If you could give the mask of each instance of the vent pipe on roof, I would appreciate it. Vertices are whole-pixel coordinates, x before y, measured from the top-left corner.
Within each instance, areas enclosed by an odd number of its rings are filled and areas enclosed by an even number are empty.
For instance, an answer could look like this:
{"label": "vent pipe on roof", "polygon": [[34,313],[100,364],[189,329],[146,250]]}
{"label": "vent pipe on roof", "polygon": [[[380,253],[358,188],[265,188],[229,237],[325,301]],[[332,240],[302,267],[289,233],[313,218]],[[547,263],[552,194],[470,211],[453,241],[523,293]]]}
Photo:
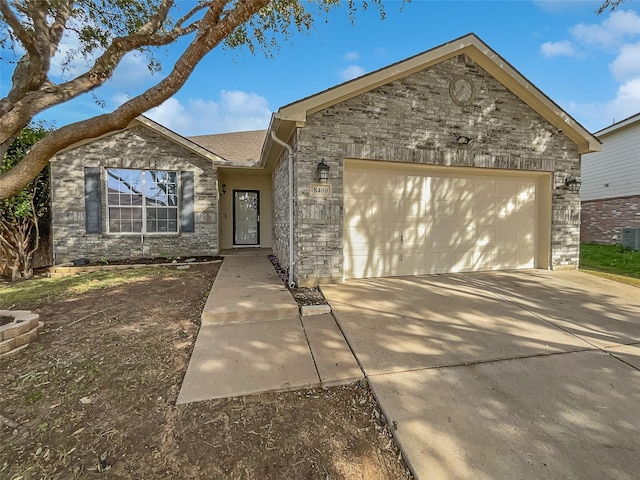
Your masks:
{"label": "vent pipe on roof", "polygon": [[293,174],[293,164],[294,156],[293,149],[289,144],[278,138],[273,130],[270,131],[273,141],[287,149],[288,153],[288,174],[289,216],[289,263],[287,283],[290,289],[295,287],[295,271],[294,248],[294,219]]}

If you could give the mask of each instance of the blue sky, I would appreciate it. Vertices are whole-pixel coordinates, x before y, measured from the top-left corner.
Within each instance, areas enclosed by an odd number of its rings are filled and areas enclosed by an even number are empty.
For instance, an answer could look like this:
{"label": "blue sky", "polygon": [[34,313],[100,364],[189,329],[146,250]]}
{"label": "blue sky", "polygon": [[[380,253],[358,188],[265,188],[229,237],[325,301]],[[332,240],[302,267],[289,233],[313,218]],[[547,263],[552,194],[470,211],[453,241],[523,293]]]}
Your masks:
{"label": "blue sky", "polygon": [[[203,60],[182,90],[163,105],[146,113],[153,119],[183,135],[195,135],[267,128],[272,110],[355,77],[432,48],[467,33],[474,32],[539,88],[589,130],[596,131],[640,111],[640,1],[626,1],[618,11],[595,15],[600,1],[513,0],[499,1],[414,0],[406,4],[396,1],[385,1],[386,18],[382,21],[375,8],[357,14],[354,25],[350,25],[345,9],[336,8],[330,13],[327,20],[319,19],[309,34],[296,34],[268,59],[258,51],[254,56],[246,50],[215,50]],[[109,83],[94,93],[110,109],[158,81],[162,74],[150,75],[141,56],[128,55]],[[39,117],[55,123],[57,127],[105,112],[89,95],[45,112]],[[167,72],[178,52],[174,48],[161,52],[158,56]],[[2,62],[0,74],[0,93],[6,93],[10,79],[9,67]],[[65,52],[59,53],[51,76],[57,80],[62,73],[58,64]],[[85,61],[71,63],[71,72],[87,67]],[[67,39],[64,48],[72,48],[74,39]]]}

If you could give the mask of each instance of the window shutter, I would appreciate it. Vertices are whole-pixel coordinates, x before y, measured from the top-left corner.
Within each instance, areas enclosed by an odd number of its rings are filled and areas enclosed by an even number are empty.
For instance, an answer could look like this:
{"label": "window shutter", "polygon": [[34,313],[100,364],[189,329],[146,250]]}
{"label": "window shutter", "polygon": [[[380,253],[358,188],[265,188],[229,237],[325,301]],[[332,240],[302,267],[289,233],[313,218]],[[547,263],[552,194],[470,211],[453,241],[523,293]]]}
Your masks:
{"label": "window shutter", "polygon": [[180,201],[181,232],[186,233],[191,233],[195,232],[194,198],[194,175],[193,171],[181,171],[181,178]]}
{"label": "window shutter", "polygon": [[85,223],[86,233],[102,233],[102,215],[101,192],[101,183],[100,181],[101,167],[84,167],[85,191]]}

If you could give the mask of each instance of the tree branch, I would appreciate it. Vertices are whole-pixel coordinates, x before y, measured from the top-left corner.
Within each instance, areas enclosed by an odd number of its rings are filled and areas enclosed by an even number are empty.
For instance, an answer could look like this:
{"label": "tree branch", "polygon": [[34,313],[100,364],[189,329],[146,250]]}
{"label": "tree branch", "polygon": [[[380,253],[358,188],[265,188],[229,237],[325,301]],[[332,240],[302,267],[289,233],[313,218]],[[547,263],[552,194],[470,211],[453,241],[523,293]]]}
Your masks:
{"label": "tree branch", "polygon": [[50,49],[49,56],[54,57],[65,30],[67,22],[72,14],[74,1],[73,0],[69,0],[65,2],[60,1],[60,3],[53,22],[49,28]]}
{"label": "tree branch", "polygon": [[[247,21],[252,15],[269,3],[270,0],[260,0],[252,2],[239,2],[219,20],[226,1],[220,1],[209,3],[209,8],[202,19],[198,21],[198,30],[195,38],[179,58],[168,76],[142,94],[126,102],[111,113],[98,116],[79,122],[65,126],[51,133],[32,147],[21,161],[9,171],[0,176],[0,198],[7,198],[17,193],[31,179],[35,177],[55,154],[81,140],[98,137],[104,134],[124,128],[140,114],[162,103],[178,91],[184,84],[203,57],[218,45],[240,25]],[[119,49],[120,44],[114,40],[112,55],[120,58],[125,54]],[[94,66],[94,70],[100,61],[104,63],[107,57],[103,56]],[[131,40],[126,37],[119,41]],[[66,84],[58,86],[62,89]],[[76,95],[69,94],[69,98]]]}
{"label": "tree branch", "polygon": [[[128,53],[144,47],[154,47],[167,45],[173,42],[178,38],[190,34],[199,29],[199,20],[183,28],[175,28],[164,35],[152,35],[163,25],[174,0],[165,0],[157,14],[136,32],[126,36],[115,38],[105,52],[97,58],[90,70],[75,78],[59,85],[49,84],[38,90],[23,88],[15,92],[12,96],[0,101],[0,150],[9,144],[12,139],[12,134],[19,131],[27,125],[31,118],[42,111],[100,87],[110,78],[124,56]],[[220,4],[227,3],[221,0]]]}
{"label": "tree branch", "polygon": [[25,29],[20,21],[15,14],[6,0],[0,0],[0,12],[4,18],[7,24],[12,30],[20,42],[25,48],[29,52],[33,55],[37,55],[37,50],[35,46],[35,40],[32,34]]}

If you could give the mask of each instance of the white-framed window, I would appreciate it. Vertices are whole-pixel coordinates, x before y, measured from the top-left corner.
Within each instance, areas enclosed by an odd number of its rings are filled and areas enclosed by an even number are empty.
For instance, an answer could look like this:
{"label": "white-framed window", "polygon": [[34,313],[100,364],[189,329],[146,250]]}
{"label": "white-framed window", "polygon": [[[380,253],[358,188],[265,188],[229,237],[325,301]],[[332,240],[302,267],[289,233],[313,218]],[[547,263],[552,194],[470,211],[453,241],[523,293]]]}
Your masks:
{"label": "white-framed window", "polygon": [[177,233],[179,228],[178,203],[178,171],[123,169],[107,168],[107,198],[108,232],[113,233]]}

